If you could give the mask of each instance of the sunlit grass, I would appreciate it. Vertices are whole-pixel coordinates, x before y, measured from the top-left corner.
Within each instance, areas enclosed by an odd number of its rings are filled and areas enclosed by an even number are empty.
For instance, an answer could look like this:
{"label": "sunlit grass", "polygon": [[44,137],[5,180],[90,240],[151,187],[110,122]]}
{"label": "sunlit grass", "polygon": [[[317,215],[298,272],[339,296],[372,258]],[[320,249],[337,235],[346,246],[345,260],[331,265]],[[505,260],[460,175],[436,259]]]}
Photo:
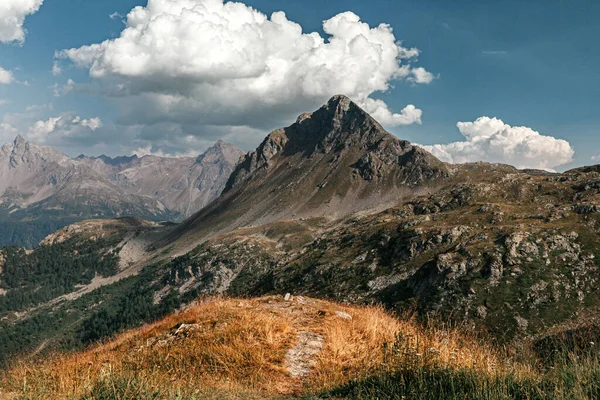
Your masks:
{"label": "sunlit grass", "polygon": [[[542,358],[524,343],[518,347],[497,348],[461,329],[452,328],[436,322],[425,324],[410,319],[394,318],[380,307],[355,307],[329,302],[307,299],[284,301],[282,297],[268,297],[257,299],[212,299],[199,302],[156,323],[123,333],[86,351],[68,354],[56,354],[38,361],[23,359],[6,372],[0,381],[0,398],[39,399],[174,399],[324,397],[342,398],[455,399],[600,399],[600,365],[593,349],[584,354],[555,351],[551,361]],[[310,331],[324,338],[321,352],[313,357],[312,371],[306,378],[292,378],[284,362],[287,351],[296,344],[299,329]]]}

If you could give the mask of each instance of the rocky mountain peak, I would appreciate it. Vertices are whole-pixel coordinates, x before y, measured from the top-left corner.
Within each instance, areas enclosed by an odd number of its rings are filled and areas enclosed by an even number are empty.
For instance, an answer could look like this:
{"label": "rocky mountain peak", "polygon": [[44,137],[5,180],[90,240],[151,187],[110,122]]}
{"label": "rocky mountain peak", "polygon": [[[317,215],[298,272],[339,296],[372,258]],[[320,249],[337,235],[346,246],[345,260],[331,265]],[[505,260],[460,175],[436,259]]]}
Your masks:
{"label": "rocky mountain peak", "polygon": [[302,114],[294,125],[286,129],[286,133],[293,148],[310,153],[315,151],[322,152],[329,152],[339,150],[347,146],[351,146],[355,144],[372,142],[378,134],[387,134],[381,125],[349,98],[343,95],[335,95],[325,105],[315,112],[308,114]]}
{"label": "rocky mountain peak", "polygon": [[202,164],[218,162],[226,162],[232,164],[236,164],[239,160],[244,154],[244,152],[236,146],[232,145],[221,140],[218,140],[214,145],[207,149],[204,153],[197,157],[196,162],[198,164]]}
{"label": "rocky mountain peak", "polygon": [[424,150],[390,134],[374,119],[346,96],[335,96],[315,112],[303,114],[291,126],[272,131],[255,151],[248,153],[233,171],[221,196],[182,224],[158,245],[162,246],[179,240],[196,244],[214,233],[240,227],[267,223],[279,219],[292,219],[318,217],[339,218],[353,213],[385,207],[408,195],[425,192],[444,183],[451,173],[446,164]]}
{"label": "rocky mountain peak", "polygon": [[27,141],[24,137],[19,134],[18,134],[13,142],[15,147],[26,144],[27,142]]}
{"label": "rocky mountain peak", "polygon": [[370,179],[382,174],[382,171],[393,164],[403,164],[415,173],[410,176],[415,178],[408,185],[418,184],[428,179],[436,179],[448,175],[448,170],[437,158],[407,141],[400,140],[389,133],[374,119],[345,95],[336,95],[315,112],[301,114],[293,125],[272,132],[255,151],[246,155],[230,179],[224,191],[228,191],[257,170],[268,167],[271,159],[280,153],[282,157],[300,154],[305,158],[310,158],[318,154],[336,154],[341,157],[342,153],[355,152],[363,154],[353,166],[363,178]]}
{"label": "rocky mountain peak", "polygon": [[355,105],[352,100],[348,97],[344,95],[335,95],[329,100],[327,104],[327,108],[334,109],[339,113],[343,113],[348,111],[352,105]]}
{"label": "rocky mountain peak", "polygon": [[60,163],[69,160],[69,157],[55,149],[50,147],[38,145],[30,142],[21,135],[17,135],[13,142],[5,145],[2,148],[2,152],[0,152],[0,158],[8,158],[10,167],[16,168],[20,165],[25,164],[32,167],[47,163]]}

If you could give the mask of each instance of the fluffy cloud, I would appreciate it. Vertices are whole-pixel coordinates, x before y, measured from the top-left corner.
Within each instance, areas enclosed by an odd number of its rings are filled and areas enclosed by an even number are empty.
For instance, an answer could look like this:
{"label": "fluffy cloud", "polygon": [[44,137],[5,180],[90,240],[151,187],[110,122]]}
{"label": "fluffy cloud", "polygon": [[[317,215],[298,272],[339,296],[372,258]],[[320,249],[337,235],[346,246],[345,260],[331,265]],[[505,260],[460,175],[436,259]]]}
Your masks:
{"label": "fluffy cloud", "polygon": [[0,84],[9,84],[13,82],[14,81],[14,77],[11,71],[6,70],[1,67],[0,68]]}
{"label": "fluffy cloud", "polygon": [[11,142],[17,134],[23,135],[35,143],[59,147],[64,150],[81,151],[112,139],[105,137],[104,132],[99,134],[103,127],[101,119],[96,117],[87,119],[82,118],[73,113],[63,113],[57,116],[46,116],[54,114],[52,104],[27,107],[25,112],[6,114],[0,122],[0,144]]}
{"label": "fluffy cloud", "polygon": [[38,11],[44,0],[0,0],[0,42],[8,43],[9,42],[18,42],[22,43],[25,39],[26,32],[23,26],[25,18],[30,15]]}
{"label": "fluffy cloud", "polygon": [[416,123],[421,125],[422,110],[418,109],[413,105],[408,105],[399,113],[392,113],[384,101],[367,98],[362,103],[362,105],[367,112],[382,124],[392,126],[408,125]]}
{"label": "fluffy cloud", "polygon": [[410,75],[408,78],[409,81],[420,84],[428,84],[432,82],[435,78],[435,76],[421,67],[416,67],[418,68],[414,68],[410,71]]}
{"label": "fluffy cloud", "polygon": [[473,122],[459,122],[457,126],[461,133],[465,137],[465,141],[423,147],[444,161],[454,163],[485,161],[510,164],[520,168],[527,168],[549,170],[572,161],[574,150],[567,141],[548,136],[544,136],[528,127],[513,127],[496,118],[482,117]]}
{"label": "fluffy cloud", "polygon": [[284,12],[276,12],[270,17],[244,4],[219,0],[149,0],[147,6],[136,7],[128,14],[125,27],[118,38],[78,48],[64,50],[58,53],[58,59],[68,59],[76,65],[89,70],[90,76],[96,79],[103,93],[115,101],[121,113],[117,121],[125,126],[168,124],[197,127],[191,131],[183,128],[183,135],[203,135],[204,126],[249,127],[253,129],[273,128],[294,119],[297,114],[318,107],[334,94],[347,94],[388,126],[420,123],[422,112],[411,104],[398,113],[390,110],[384,102],[370,97],[375,93],[389,90],[392,81],[401,80],[420,84],[431,82],[435,77],[423,68],[412,66],[419,54],[419,49],[404,47],[387,24],[371,27],[352,12],[341,13],[323,22],[324,37],[317,33],[304,33],[300,25],[288,19]]}
{"label": "fluffy cloud", "polygon": [[68,138],[87,136],[102,127],[102,123],[100,118],[83,119],[80,117],[70,113],[66,113],[57,117],[53,117],[35,122],[27,131],[26,136],[36,143],[43,144],[50,144],[55,145],[60,143],[63,139]]}

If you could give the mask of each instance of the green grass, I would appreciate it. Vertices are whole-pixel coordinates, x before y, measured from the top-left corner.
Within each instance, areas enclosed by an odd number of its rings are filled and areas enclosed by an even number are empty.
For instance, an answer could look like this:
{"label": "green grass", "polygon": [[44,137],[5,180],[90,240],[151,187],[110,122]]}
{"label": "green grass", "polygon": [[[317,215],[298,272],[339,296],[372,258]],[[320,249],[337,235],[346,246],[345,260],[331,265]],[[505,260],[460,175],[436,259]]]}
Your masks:
{"label": "green grass", "polygon": [[521,377],[512,372],[483,373],[475,369],[458,369],[434,365],[410,365],[405,364],[382,367],[380,371],[366,378],[351,381],[347,384],[325,393],[317,394],[314,398],[383,399],[405,399],[432,400],[437,399],[456,400],[460,399],[483,400],[524,399],[531,400],[562,399],[575,400],[596,399],[600,398],[600,363],[597,357],[584,358],[566,355],[551,365],[538,365],[539,370],[529,377]]}

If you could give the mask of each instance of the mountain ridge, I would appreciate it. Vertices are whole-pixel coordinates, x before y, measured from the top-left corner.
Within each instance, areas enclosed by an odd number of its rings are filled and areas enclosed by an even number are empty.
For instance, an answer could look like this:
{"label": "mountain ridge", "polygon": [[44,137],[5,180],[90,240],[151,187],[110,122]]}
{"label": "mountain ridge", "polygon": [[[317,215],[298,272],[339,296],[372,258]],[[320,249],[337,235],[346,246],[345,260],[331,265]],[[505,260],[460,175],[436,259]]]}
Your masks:
{"label": "mountain ridge", "polygon": [[197,157],[167,158],[154,156],[109,158],[105,156],[72,158],[51,147],[38,145],[19,135],[11,142],[0,147],[0,220],[5,220],[4,227],[0,231],[0,243],[33,246],[46,235],[66,225],[89,218],[115,217],[132,215],[156,221],[182,219],[200,209],[220,194],[230,173],[243,152],[235,146],[220,141]]}
{"label": "mountain ridge", "polygon": [[244,226],[262,224],[279,219],[292,219],[325,216],[336,218],[373,208],[385,207],[411,192],[426,191],[428,186],[447,178],[452,174],[446,165],[424,150],[399,139],[385,131],[382,126],[346,96],[338,95],[314,113],[303,113],[292,126],[272,131],[254,152],[247,153],[232,173],[221,196],[182,224],[166,242],[172,242],[180,236],[203,236]]}

